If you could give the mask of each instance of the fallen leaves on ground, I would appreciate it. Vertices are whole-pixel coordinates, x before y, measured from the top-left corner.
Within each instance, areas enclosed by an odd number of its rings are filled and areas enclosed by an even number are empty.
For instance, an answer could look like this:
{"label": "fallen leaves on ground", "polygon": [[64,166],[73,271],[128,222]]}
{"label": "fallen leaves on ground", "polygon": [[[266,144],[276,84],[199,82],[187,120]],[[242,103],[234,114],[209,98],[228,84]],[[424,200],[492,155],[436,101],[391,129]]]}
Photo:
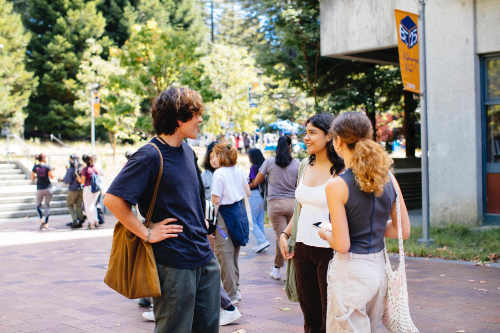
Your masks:
{"label": "fallen leaves on ground", "polygon": [[475,280],[468,280],[468,282],[475,282]]}
{"label": "fallen leaves on ground", "polygon": [[481,284],[487,283],[487,281],[480,281]]}
{"label": "fallen leaves on ground", "polygon": [[284,298],[278,297],[276,298],[274,299],[276,300],[282,300]]}
{"label": "fallen leaves on ground", "polygon": [[439,275],[442,277],[443,277],[446,275],[444,274]]}
{"label": "fallen leaves on ground", "polygon": [[484,289],[477,289],[480,291],[488,292],[488,290]]}
{"label": "fallen leaves on ground", "polygon": [[497,254],[493,253],[489,253],[489,254],[488,258],[493,262],[498,260],[499,258],[499,256]]}
{"label": "fallen leaves on ground", "polygon": [[467,331],[463,330],[458,330],[457,333],[464,333]]}
{"label": "fallen leaves on ground", "polygon": [[244,329],[238,329],[238,330],[231,332],[234,333],[246,333],[246,330]]}
{"label": "fallen leaves on ground", "polygon": [[281,311],[291,311],[291,309],[287,307],[283,308],[280,308]]}
{"label": "fallen leaves on ground", "polygon": [[437,248],[437,251],[441,252],[446,251],[447,251],[447,246],[445,246],[441,248]]}
{"label": "fallen leaves on ground", "polygon": [[240,252],[240,256],[247,256],[247,253],[244,252]]}

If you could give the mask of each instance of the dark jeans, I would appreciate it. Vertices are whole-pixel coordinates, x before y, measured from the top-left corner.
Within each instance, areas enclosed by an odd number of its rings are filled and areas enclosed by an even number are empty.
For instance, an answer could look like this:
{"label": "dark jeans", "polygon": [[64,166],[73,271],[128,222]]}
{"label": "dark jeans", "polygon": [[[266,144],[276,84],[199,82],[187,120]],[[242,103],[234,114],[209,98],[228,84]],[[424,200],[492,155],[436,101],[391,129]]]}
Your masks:
{"label": "dark jeans", "polygon": [[304,333],[326,333],[327,296],[327,275],[329,263],[333,256],[333,249],[329,248],[321,248],[309,246],[298,241],[295,246],[293,261],[294,260],[299,301],[304,317]]}
{"label": "dark jeans", "polygon": [[221,302],[220,285],[220,273],[218,261],[215,256],[210,262],[203,266],[191,269],[179,269],[171,268],[158,264],[157,265],[161,288],[162,296],[153,300],[154,305],[153,309],[155,318],[155,333],[215,333],[219,332],[219,314]]}

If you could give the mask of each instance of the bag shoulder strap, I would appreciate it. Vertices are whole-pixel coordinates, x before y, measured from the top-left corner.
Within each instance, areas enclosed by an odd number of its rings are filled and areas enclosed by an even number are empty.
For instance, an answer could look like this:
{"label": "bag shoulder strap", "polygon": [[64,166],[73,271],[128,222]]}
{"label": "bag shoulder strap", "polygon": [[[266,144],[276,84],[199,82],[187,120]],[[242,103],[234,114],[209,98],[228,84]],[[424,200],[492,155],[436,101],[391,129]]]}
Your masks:
{"label": "bag shoulder strap", "polygon": [[163,171],[163,158],[161,152],[157,146],[153,143],[148,143],[148,144],[154,147],[157,151],[160,157],[160,166],[155,188],[153,195],[148,212],[146,216],[145,225],[148,227],[151,223],[151,219],[154,208],[159,187]]}
{"label": "bag shoulder strap", "polygon": [[[401,216],[400,204],[399,187],[394,175],[390,172],[389,174],[396,194],[396,200],[395,200],[397,215],[398,242],[399,248],[399,265],[400,269],[404,270],[405,268],[404,246],[403,245],[402,229]],[[392,270],[389,260],[388,254],[385,245],[385,238],[384,241],[384,251],[386,266],[386,270],[389,274]]]}
{"label": "bag shoulder strap", "polygon": [[[299,202],[295,199],[294,208],[294,212],[292,224],[292,229],[289,241],[289,246],[294,246],[295,244],[298,226],[298,220],[300,212],[300,206]],[[309,158],[304,158],[301,162],[299,168],[299,172],[297,182],[297,186],[300,184],[306,168],[309,162]]]}

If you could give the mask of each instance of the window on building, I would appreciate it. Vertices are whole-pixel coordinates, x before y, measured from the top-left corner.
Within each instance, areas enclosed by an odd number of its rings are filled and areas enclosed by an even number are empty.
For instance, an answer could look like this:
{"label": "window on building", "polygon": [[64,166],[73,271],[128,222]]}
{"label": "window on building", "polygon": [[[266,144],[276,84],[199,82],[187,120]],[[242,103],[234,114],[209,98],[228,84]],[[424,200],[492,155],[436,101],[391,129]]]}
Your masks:
{"label": "window on building", "polygon": [[500,55],[489,57],[484,58],[483,66],[484,70],[483,74],[485,78],[484,101],[485,123],[486,145],[485,157],[486,163],[486,175],[485,179],[486,191],[486,213],[500,216]]}

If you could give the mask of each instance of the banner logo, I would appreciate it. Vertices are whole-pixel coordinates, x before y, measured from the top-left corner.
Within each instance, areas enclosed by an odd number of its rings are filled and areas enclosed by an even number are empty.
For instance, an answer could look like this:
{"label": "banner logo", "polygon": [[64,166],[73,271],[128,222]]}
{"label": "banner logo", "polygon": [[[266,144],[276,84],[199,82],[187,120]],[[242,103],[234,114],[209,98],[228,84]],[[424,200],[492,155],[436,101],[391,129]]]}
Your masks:
{"label": "banner logo", "polygon": [[416,23],[409,17],[411,16],[406,16],[405,18],[401,20],[399,29],[400,31],[400,37],[401,39],[408,47],[410,49],[417,44],[418,40],[418,36],[417,27]]}
{"label": "banner logo", "polygon": [[400,36],[397,39],[398,45],[400,69],[405,90],[420,94],[420,84],[419,80],[420,76],[419,61],[418,25],[418,14],[395,10],[395,27],[397,32],[396,36]]}

